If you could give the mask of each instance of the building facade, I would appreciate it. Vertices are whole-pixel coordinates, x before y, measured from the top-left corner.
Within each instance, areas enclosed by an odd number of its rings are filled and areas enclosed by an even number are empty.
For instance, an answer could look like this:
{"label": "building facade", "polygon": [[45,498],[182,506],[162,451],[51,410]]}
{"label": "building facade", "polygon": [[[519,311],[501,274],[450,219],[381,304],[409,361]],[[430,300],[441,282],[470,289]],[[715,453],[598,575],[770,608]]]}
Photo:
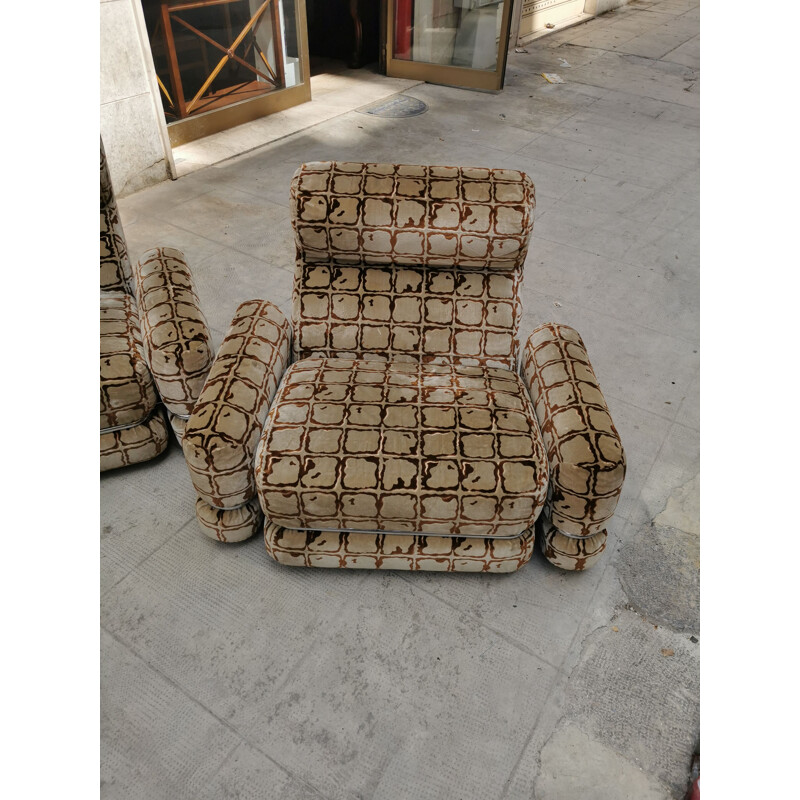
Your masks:
{"label": "building facade", "polygon": [[311,58],[340,58],[351,68],[377,56],[379,70],[393,76],[484,89],[502,89],[507,49],[531,42],[539,36],[625,4],[628,0],[323,0],[100,0],[100,128],[119,197],[177,176],[172,147],[310,100]]}

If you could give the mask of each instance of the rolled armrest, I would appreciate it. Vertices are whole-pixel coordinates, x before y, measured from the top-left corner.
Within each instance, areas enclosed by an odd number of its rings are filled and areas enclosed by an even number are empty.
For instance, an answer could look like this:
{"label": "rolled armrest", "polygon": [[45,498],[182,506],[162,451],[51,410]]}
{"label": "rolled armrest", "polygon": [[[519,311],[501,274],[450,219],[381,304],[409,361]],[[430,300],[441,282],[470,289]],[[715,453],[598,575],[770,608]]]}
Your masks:
{"label": "rolled armrest", "polygon": [[523,351],[522,374],[530,390],[545,445],[550,468],[550,481],[544,513],[556,528],[567,537],[587,537],[604,532],[606,522],[614,513],[624,480],[626,466],[623,448],[579,334],[569,326],[549,323],[536,329],[529,338]]}
{"label": "rolled armrest", "polygon": [[[202,501],[219,510],[239,509],[255,497],[254,456],[270,405],[290,358],[291,330],[288,322],[278,308],[268,301],[250,300],[239,306],[193,411],[185,427],[182,446],[193,484]],[[207,529],[206,518],[198,514],[198,519]]]}
{"label": "rolled armrest", "polygon": [[185,418],[191,413],[213,362],[213,349],[210,332],[194,288],[192,276],[183,254],[178,250],[167,246],[148,250],[135,265],[134,274],[144,355],[164,404],[172,414]]}

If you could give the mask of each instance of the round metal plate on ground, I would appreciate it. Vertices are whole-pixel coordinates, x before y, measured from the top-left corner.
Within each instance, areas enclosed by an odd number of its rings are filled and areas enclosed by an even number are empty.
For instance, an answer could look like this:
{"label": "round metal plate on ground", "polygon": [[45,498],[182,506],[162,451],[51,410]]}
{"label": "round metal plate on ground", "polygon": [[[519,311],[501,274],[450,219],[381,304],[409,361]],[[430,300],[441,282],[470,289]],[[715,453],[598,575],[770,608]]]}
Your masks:
{"label": "round metal plate on ground", "polygon": [[399,118],[416,116],[421,114],[428,110],[427,104],[420,100],[406,95],[399,95],[392,97],[380,100],[357,109],[358,112],[375,116],[387,118]]}

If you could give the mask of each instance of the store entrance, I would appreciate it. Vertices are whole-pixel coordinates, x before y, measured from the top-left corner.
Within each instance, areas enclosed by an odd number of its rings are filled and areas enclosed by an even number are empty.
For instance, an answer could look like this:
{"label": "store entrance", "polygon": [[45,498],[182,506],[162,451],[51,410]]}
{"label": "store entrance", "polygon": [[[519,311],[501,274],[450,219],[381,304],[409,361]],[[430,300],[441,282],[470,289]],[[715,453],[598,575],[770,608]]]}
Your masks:
{"label": "store entrance", "polygon": [[177,146],[306,101],[310,98],[307,70],[303,0],[142,0],[142,9],[151,51],[158,93],[172,147]]}
{"label": "store entrance", "polygon": [[381,0],[306,0],[306,10],[311,76],[322,74],[337,74],[346,70],[363,69],[374,73],[383,72],[379,64],[381,36]]}

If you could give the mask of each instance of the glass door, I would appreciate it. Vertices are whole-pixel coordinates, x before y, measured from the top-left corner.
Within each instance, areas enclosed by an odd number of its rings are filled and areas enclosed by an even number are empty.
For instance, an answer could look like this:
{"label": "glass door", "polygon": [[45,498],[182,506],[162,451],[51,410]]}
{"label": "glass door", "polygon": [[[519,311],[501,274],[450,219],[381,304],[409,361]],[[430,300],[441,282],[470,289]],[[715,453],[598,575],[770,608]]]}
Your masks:
{"label": "glass door", "polygon": [[171,143],[176,146],[292,106],[310,99],[307,38],[304,0],[142,0],[142,4],[163,108]]}
{"label": "glass door", "polygon": [[511,14],[512,0],[389,0],[387,19],[387,75],[475,89],[496,90],[503,89]]}

